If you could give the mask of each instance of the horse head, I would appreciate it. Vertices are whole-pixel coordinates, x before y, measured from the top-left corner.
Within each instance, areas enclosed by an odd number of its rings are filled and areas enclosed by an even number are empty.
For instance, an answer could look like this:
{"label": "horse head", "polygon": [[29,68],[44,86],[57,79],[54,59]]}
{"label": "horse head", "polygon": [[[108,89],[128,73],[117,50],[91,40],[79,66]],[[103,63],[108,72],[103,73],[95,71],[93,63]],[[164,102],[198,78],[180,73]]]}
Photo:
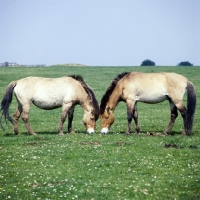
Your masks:
{"label": "horse head", "polygon": [[100,110],[101,128],[101,133],[108,133],[109,129],[114,122],[114,110],[120,99],[120,97],[117,86],[120,80],[124,77],[130,73],[128,72],[124,72],[120,74],[113,79],[110,85],[107,89],[101,100],[100,106]]}
{"label": "horse head", "polygon": [[85,93],[83,93],[80,101],[80,104],[84,110],[83,122],[86,129],[86,132],[90,134],[95,132],[96,124],[97,119],[98,121],[99,113],[99,105],[97,100],[95,96],[93,91],[92,90],[84,81],[82,77],[83,76],[77,75],[79,76],[72,75],[71,77],[77,80],[81,85],[83,89],[84,92],[85,90]]}
{"label": "horse head", "polygon": [[99,114],[95,109],[91,109],[90,111],[86,112],[85,113],[83,117],[83,122],[86,129],[86,132],[90,134],[95,132],[96,126],[96,121],[98,120]]}
{"label": "horse head", "polygon": [[101,126],[101,131],[102,135],[104,132],[105,134],[108,133],[111,126],[114,122],[115,118],[114,119],[113,109],[108,106],[107,105],[103,113],[100,114]]}

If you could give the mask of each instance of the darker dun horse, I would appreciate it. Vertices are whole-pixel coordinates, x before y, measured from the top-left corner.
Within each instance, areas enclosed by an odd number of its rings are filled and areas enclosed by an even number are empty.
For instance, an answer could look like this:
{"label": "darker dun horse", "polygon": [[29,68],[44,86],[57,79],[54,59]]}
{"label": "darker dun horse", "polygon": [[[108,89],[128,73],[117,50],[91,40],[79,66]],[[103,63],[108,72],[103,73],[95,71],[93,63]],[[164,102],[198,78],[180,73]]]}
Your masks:
{"label": "darker dun horse", "polygon": [[[184,76],[178,74],[172,73],[153,73],[125,72],[118,75],[111,83],[101,100],[100,109],[101,129],[101,133],[107,133],[110,127],[114,122],[114,110],[118,103],[118,102],[123,101],[127,104],[127,115],[128,125],[127,129],[126,134],[131,134],[131,122],[133,117],[136,127],[135,132],[137,133],[141,130],[138,123],[137,102],[142,102],[152,104],[158,103],[167,100],[169,101],[171,113],[171,119],[167,128],[163,133],[167,135],[170,132],[175,121],[178,115],[177,108],[181,114],[183,119],[184,125],[183,135],[192,135],[193,116],[194,117],[196,102],[196,95],[194,89],[193,84],[187,80]],[[182,101],[184,94],[187,89],[187,110],[184,106]]]}
{"label": "darker dun horse", "polygon": [[[42,109],[49,110],[57,108],[62,107],[62,113],[60,121],[58,128],[58,134],[63,135],[62,128],[68,114],[68,130],[71,134],[73,132],[72,127],[72,122],[73,118],[74,108],[77,104],[80,104],[84,111],[83,122],[88,133],[93,133],[96,127],[96,121],[99,115],[99,106],[97,101],[93,92],[84,81],[82,77],[78,75],[72,75],[72,76],[57,78],[26,77],[20,80],[14,81],[10,83],[7,87],[6,92],[1,103],[1,108],[2,114],[1,118],[3,116],[14,124],[14,133],[19,135],[18,126],[18,122],[20,115],[25,124],[28,134],[34,135],[35,133],[32,129],[29,122],[29,114],[31,103],[38,107]],[[10,117],[9,112],[9,107],[12,101],[12,96],[13,90],[15,95],[18,102],[18,107],[13,116],[14,120]]]}

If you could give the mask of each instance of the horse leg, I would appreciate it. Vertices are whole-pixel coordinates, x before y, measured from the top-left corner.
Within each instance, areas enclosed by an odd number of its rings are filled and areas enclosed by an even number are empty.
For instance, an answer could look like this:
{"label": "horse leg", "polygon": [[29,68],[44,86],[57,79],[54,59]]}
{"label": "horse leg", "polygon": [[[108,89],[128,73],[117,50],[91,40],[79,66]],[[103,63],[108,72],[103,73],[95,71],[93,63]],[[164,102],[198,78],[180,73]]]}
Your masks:
{"label": "horse leg", "polygon": [[72,124],[74,111],[74,107],[73,107],[69,110],[68,115],[68,132],[71,133],[75,133],[72,129]]}
{"label": "horse leg", "polygon": [[170,100],[169,102],[170,106],[171,114],[171,119],[166,130],[165,129],[164,133],[166,136],[169,132],[170,133],[171,130],[178,115],[177,108],[174,103]]}
{"label": "horse leg", "polygon": [[[124,133],[128,135],[131,133],[131,126],[132,118],[134,115],[134,120],[138,121],[137,120],[137,111],[135,111],[134,107],[135,103],[134,101],[127,100],[126,105],[127,103],[127,120],[128,122],[127,131]],[[136,116],[135,114],[136,113]]]}
{"label": "horse leg", "polygon": [[135,104],[133,111],[133,112],[132,116],[135,122],[135,127],[136,125],[135,132],[135,133],[139,133],[140,131],[140,127],[138,122],[138,118],[137,105]]}
{"label": "horse leg", "polygon": [[184,128],[182,134],[182,135],[186,135],[186,129],[185,131],[186,123],[186,114],[187,110],[183,104],[181,100],[180,102],[176,104],[176,106],[181,114],[182,118],[183,118]]}
{"label": "horse leg", "polygon": [[22,106],[22,112],[21,117],[24,122],[25,126],[27,130],[28,134],[32,135],[36,135],[36,134],[32,129],[29,122],[29,118],[30,104],[26,104],[28,105]]}
{"label": "horse leg", "polygon": [[18,107],[18,108],[13,115],[14,121],[14,132],[17,136],[19,134],[18,125],[18,121],[20,117],[22,112],[22,108],[20,104]]}
{"label": "horse leg", "polygon": [[186,129],[185,131],[186,123],[186,114],[187,110],[184,105],[182,101],[183,100],[175,100],[177,101],[173,100],[173,103],[179,111],[180,112],[183,119],[184,127],[182,134],[182,135],[186,135]]}
{"label": "horse leg", "polygon": [[72,107],[72,103],[67,103],[69,104],[63,104],[61,117],[60,122],[58,127],[58,131],[59,135],[64,135],[64,134],[62,130],[63,125],[66,119],[68,112],[71,108]]}

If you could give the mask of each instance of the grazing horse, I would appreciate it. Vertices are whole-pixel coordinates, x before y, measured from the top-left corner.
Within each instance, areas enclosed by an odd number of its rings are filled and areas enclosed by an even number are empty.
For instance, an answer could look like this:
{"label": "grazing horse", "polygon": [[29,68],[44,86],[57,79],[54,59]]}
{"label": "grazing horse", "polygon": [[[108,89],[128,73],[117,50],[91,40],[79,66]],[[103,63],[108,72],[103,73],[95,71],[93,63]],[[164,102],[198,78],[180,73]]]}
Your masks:
{"label": "grazing horse", "polygon": [[[101,100],[100,107],[101,133],[107,133],[114,122],[114,110],[118,103],[118,102],[123,101],[127,104],[127,115],[128,125],[127,129],[126,134],[131,134],[131,122],[133,117],[136,126],[135,133],[139,133],[140,129],[138,122],[137,102],[142,102],[152,104],[159,103],[165,100],[169,101],[171,113],[171,119],[167,128],[163,133],[167,135],[170,132],[175,121],[178,115],[177,108],[181,114],[183,119],[184,125],[183,135],[192,135],[193,116],[194,117],[196,102],[196,96],[193,84],[187,80],[184,76],[174,73],[151,73],[129,72],[125,72],[118,75],[111,83]],[[184,106],[182,101],[184,94],[187,89],[187,110]]]}
{"label": "grazing horse", "polygon": [[[25,124],[28,134],[34,135],[35,133],[32,129],[29,122],[29,114],[31,103],[32,103],[39,108],[47,110],[55,109],[61,107],[62,107],[62,113],[60,121],[58,128],[58,134],[63,135],[62,128],[68,114],[68,130],[71,134],[73,132],[72,127],[72,122],[73,118],[74,108],[77,104],[80,104],[84,111],[83,122],[88,133],[93,133],[96,127],[96,121],[99,115],[99,106],[97,101],[93,92],[84,81],[82,77],[78,75],[69,76],[58,78],[27,77],[20,80],[14,81],[10,83],[7,87],[6,92],[1,103],[1,107],[2,115],[11,122],[13,123],[14,127],[14,133],[19,135],[18,126],[18,122],[20,115]],[[10,117],[9,112],[9,107],[12,100],[12,96],[13,90],[15,95],[18,102],[18,107],[13,116],[14,120]]]}

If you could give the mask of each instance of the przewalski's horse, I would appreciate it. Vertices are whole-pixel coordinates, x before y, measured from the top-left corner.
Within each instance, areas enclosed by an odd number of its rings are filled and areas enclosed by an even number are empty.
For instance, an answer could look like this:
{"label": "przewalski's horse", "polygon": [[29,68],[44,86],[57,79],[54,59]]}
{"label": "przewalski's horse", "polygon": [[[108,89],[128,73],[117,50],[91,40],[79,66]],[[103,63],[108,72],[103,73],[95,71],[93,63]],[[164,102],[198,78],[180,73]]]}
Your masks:
{"label": "przewalski's horse", "polygon": [[[82,77],[78,75],[69,76],[58,78],[27,77],[20,80],[14,81],[10,83],[7,87],[6,92],[1,103],[1,107],[2,115],[7,119],[14,124],[14,133],[19,135],[18,126],[18,122],[20,115],[24,122],[28,133],[32,135],[35,134],[30,125],[29,120],[29,114],[31,103],[32,103],[39,108],[49,110],[57,108],[62,107],[62,113],[60,121],[58,128],[58,134],[63,135],[62,128],[68,114],[68,130],[70,133],[73,132],[72,127],[72,122],[73,118],[74,108],[77,104],[80,104],[84,111],[83,122],[88,133],[94,133],[96,126],[96,121],[99,115],[99,106],[97,101],[93,92],[84,81]],[[12,96],[13,90],[15,95],[18,102],[18,107],[13,116],[14,120],[10,117],[9,112],[9,107],[12,100]]]}
{"label": "przewalski's horse", "polygon": [[[196,102],[196,95],[194,89],[193,84],[187,80],[184,76],[174,73],[153,73],[125,72],[118,75],[111,83],[101,100],[100,107],[101,133],[107,133],[110,127],[114,122],[114,110],[118,103],[118,102],[123,101],[127,104],[127,115],[128,125],[126,133],[129,134],[131,131],[131,122],[133,117],[136,127],[135,132],[137,133],[141,130],[138,123],[137,102],[142,102],[152,104],[158,103],[168,99],[171,111],[171,119],[167,128],[163,133],[167,135],[170,132],[175,121],[178,115],[177,108],[181,114],[183,119],[184,125],[183,135],[192,135],[193,116],[194,117]],[[184,106],[182,101],[184,94],[187,89],[187,110]]]}

